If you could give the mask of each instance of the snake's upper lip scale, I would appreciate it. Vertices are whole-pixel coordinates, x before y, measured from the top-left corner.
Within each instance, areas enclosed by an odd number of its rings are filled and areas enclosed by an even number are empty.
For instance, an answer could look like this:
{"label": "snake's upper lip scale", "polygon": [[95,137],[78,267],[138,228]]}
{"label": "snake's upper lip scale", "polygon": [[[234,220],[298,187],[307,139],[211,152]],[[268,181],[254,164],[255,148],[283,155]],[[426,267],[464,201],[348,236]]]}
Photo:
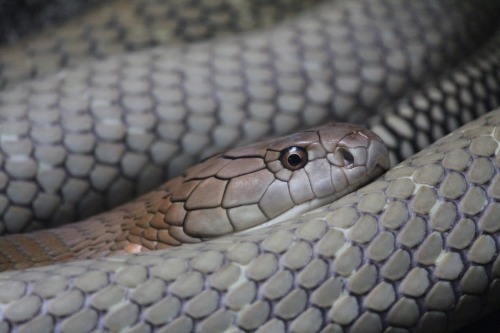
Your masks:
{"label": "snake's upper lip scale", "polygon": [[383,142],[376,140],[372,140],[368,148],[368,153],[367,166],[368,170],[372,170],[378,166],[384,170],[384,171],[389,169],[391,165],[389,154],[388,150],[386,146]]}

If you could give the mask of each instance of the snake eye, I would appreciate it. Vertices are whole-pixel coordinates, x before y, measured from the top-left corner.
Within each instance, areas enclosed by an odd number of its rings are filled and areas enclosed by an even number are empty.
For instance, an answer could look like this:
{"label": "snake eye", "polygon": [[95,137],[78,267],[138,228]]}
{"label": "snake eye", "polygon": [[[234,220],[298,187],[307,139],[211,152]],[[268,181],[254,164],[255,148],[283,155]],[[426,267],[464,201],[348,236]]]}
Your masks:
{"label": "snake eye", "polygon": [[280,159],[281,162],[284,167],[292,171],[297,170],[305,166],[308,161],[307,153],[306,150],[300,147],[290,147],[285,149],[281,152]]}
{"label": "snake eye", "polygon": [[345,166],[349,166],[353,164],[354,164],[354,158],[352,154],[348,151],[344,149],[339,149],[339,152],[343,159],[344,165]]}

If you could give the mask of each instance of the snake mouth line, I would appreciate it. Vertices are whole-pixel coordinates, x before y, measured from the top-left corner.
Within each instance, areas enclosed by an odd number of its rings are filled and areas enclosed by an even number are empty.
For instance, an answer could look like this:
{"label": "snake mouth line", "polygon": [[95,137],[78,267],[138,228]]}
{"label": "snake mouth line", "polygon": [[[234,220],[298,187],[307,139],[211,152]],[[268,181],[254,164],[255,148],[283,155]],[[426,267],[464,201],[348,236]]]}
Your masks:
{"label": "snake mouth line", "polygon": [[[343,197],[353,191],[351,188],[355,186],[351,186],[343,190],[324,197],[314,199],[310,201],[295,206],[291,209],[273,219],[251,228],[233,233],[232,235],[241,235],[249,233],[281,223],[285,222],[290,222],[299,221],[305,213],[313,212],[318,209],[335,201]],[[372,178],[357,184],[356,183],[356,187],[362,186],[369,182]]]}
{"label": "snake mouth line", "polygon": [[388,168],[380,165],[378,165],[375,167],[374,176],[372,180],[381,176],[387,172],[388,170]]}

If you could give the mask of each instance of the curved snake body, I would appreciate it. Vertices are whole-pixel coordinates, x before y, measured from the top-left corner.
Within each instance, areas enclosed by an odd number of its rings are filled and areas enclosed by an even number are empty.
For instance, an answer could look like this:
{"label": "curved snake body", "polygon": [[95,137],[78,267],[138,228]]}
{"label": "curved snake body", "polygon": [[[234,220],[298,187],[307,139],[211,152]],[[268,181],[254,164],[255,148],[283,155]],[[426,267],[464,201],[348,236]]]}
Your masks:
{"label": "curved snake body", "polygon": [[[1,330],[38,331],[188,331],[395,332],[440,332],[458,327],[497,307],[498,274],[499,189],[498,164],[500,113],[496,111],[484,116],[436,143],[393,169],[379,180],[327,206],[289,221],[253,231],[171,249],[136,255],[77,262],[0,274]],[[390,144],[394,156],[408,156],[416,148],[498,105],[498,36],[471,58],[451,57],[460,65],[437,81],[432,81],[367,123]],[[352,77],[352,63],[335,61],[359,59],[352,54],[342,55],[340,46],[328,68],[341,68],[337,71],[318,70],[323,53],[289,49],[278,43],[285,54],[272,69],[290,81],[289,85],[277,80],[277,92],[270,97],[276,107],[260,109],[273,113],[271,126],[276,132],[285,131],[299,122],[289,119],[320,120],[333,108],[348,114],[353,109],[369,109],[400,96],[374,93],[377,81],[385,87],[391,80],[376,81],[373,71],[368,77],[362,66],[378,62],[359,62],[361,85],[350,85],[343,79]],[[63,133],[87,133],[89,119],[86,114],[96,115],[96,106],[88,101],[107,101],[96,92],[79,108],[60,99],[55,102],[44,92],[65,83],[77,83],[71,88],[81,92],[81,79],[106,68],[115,73],[123,60],[115,59],[28,84],[1,94],[2,114],[12,125],[27,119],[43,123],[41,114],[50,116],[53,109],[84,116],[62,126],[55,120],[47,127]],[[240,124],[234,113],[226,112],[229,106],[241,107],[246,124],[262,116],[246,103],[238,104],[238,94],[216,98],[216,112],[199,107],[211,93],[191,95],[191,86],[203,89],[207,72],[199,64],[207,64],[204,55],[215,49],[234,55],[230,46],[243,45],[246,51],[260,47],[259,36],[219,43],[212,49],[209,44],[170,51],[172,60],[177,54],[194,56],[166,68],[180,75],[181,96],[190,96],[186,127],[202,133],[209,114],[223,120],[223,124]],[[343,13],[358,13],[357,19],[343,30],[334,24],[338,17],[328,21],[324,5],[322,16],[343,41],[342,31],[353,31],[365,13],[378,13],[389,26],[391,22],[381,9],[396,4],[383,1],[350,5],[340,2]],[[126,136],[128,145],[142,152],[137,135],[146,142],[148,112],[144,112],[145,99],[112,99],[110,105],[119,105],[142,116],[131,121],[138,125]],[[414,63],[408,67],[409,79],[404,85],[411,86],[427,76],[423,68],[437,69],[447,62],[438,56],[428,56],[439,65]],[[463,24],[483,23],[486,31],[493,31],[496,14],[493,2],[483,2],[487,7],[481,20],[463,20]],[[135,66],[131,77],[144,77],[141,70],[150,58],[143,53],[126,59]],[[268,36],[286,36],[286,28],[301,27],[299,31],[314,31],[318,25],[301,23],[285,25]],[[287,63],[295,54],[304,61],[305,82]],[[22,127],[6,126],[7,138],[28,138]],[[312,82],[329,82],[333,92],[322,97]],[[118,124],[111,108],[99,108],[110,126]],[[248,66],[268,64],[251,53],[244,63]],[[265,88],[272,86],[264,72],[257,72],[254,77]],[[270,128],[254,126],[249,130],[242,124],[243,133],[268,133]],[[472,13],[466,2],[445,2],[453,8],[466,8],[465,12]],[[24,152],[9,160],[32,154],[21,145],[11,151]],[[306,103],[287,98],[304,91]],[[131,96],[142,97],[137,85],[129,85]],[[417,8],[439,9],[426,2],[418,2]],[[449,41],[460,41],[467,29],[459,29],[458,40],[446,35]],[[352,34],[346,40],[361,41],[367,36]],[[258,89],[251,97],[267,101]],[[478,45],[473,42],[459,50],[471,50]],[[420,54],[417,48],[410,48],[409,57]],[[156,103],[153,114],[165,115]],[[25,96],[40,104],[31,103],[26,110]],[[421,15],[414,23],[426,25]],[[371,43],[353,43],[361,49]],[[305,117],[298,113],[297,104],[305,111]],[[360,93],[349,95],[349,87]],[[192,157],[205,149],[194,149]],[[20,208],[25,209],[22,202],[13,202]],[[10,229],[13,222],[3,217]],[[22,172],[17,178],[29,180]],[[65,146],[72,143],[65,137]]]}
{"label": "curved snake body", "polygon": [[498,217],[500,206],[497,200],[499,184],[497,155],[500,148],[500,111],[489,114],[446,137],[390,171],[377,181],[321,209],[289,221],[241,235],[217,238],[206,242],[132,256],[114,257],[44,267],[23,271],[10,271],[1,274],[0,300],[5,304],[2,311],[4,329],[73,331],[73,327],[83,331],[146,330],[220,332],[230,328],[244,330],[310,332],[325,329],[353,332],[382,331],[389,328],[422,332],[429,330],[444,331],[450,324],[453,328],[499,305],[495,294],[498,265],[496,237],[500,228]]}
{"label": "curved snake body", "polygon": [[[25,13],[28,7],[42,8],[38,11],[39,19],[30,18],[31,27],[36,27],[38,21],[51,27],[37,34],[23,38],[2,48],[0,54],[0,87],[5,88],[27,79],[43,76],[61,69],[123,53],[145,49],[160,45],[169,48],[182,42],[200,40],[260,28],[269,28],[273,22],[295,16],[298,12],[319,2],[319,0],[279,0],[271,2],[264,0],[249,1],[225,0],[215,2],[184,0],[153,0],[145,2],[138,0],[116,0],[100,1],[99,6],[93,1],[64,1],[56,0],[40,2],[31,0],[25,7],[18,2],[9,2],[7,6],[0,5],[0,29],[11,21],[15,23],[26,21],[15,17],[29,17],[31,13]],[[57,25],[58,17],[65,15],[66,19],[79,8],[92,6],[94,7],[61,25]],[[4,27],[6,31],[18,31],[23,29],[13,25]],[[15,41],[20,33],[11,33]],[[3,20],[3,14],[9,18]],[[9,11],[17,14],[9,15]]]}

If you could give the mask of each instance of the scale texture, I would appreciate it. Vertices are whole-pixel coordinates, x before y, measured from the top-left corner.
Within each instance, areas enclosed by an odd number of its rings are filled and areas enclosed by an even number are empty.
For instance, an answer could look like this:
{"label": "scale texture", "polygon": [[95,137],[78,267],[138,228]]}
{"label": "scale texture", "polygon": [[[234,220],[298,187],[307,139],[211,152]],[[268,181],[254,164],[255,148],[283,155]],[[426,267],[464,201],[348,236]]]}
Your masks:
{"label": "scale texture", "polygon": [[[27,231],[79,219],[114,206],[161,183],[164,178],[180,174],[190,164],[225,148],[335,119],[363,122],[387,142],[394,164],[409,157],[376,182],[321,209],[271,227],[168,250],[0,273],[0,331],[37,332],[49,331],[210,332],[442,332],[453,330],[498,307],[500,185],[499,170],[500,110],[472,121],[498,106],[500,93],[498,1],[327,1],[270,29],[205,42],[175,46],[150,28],[117,36],[112,24],[105,24],[114,49],[101,49],[99,27],[82,37],[78,25],[52,31],[58,36],[56,47],[43,34],[0,50],[0,129],[0,210],[3,234]],[[117,22],[118,31],[129,22],[111,9],[120,2],[103,3],[103,21],[96,17],[96,28],[104,21]],[[144,16],[132,4],[127,15],[140,22]],[[470,121],[468,125],[432,145],[434,140]],[[160,47],[123,55],[111,54],[156,46]],[[166,13],[159,1],[152,11]],[[202,31],[196,38],[213,36]],[[105,60],[88,61],[110,55]]]}
{"label": "scale texture", "polygon": [[500,230],[500,179],[499,174],[500,110],[488,114],[439,141],[390,171],[378,180],[328,206],[290,221],[237,236],[224,237],[198,244],[127,257],[116,257],[1,273],[0,294],[2,305],[0,330],[7,332],[11,330],[47,332],[57,330],[63,332],[90,331],[173,332],[220,332],[232,327],[231,331],[290,332],[408,332],[439,332],[463,323],[499,305],[499,270],[497,237]]}
{"label": "scale texture", "polygon": [[[270,26],[278,21],[291,17],[320,0],[279,0],[275,1],[261,0],[250,1],[228,0],[207,1],[191,0],[153,0],[147,1],[135,0],[101,1],[100,7],[95,5],[97,1],[60,0],[42,1],[31,0],[24,6],[22,1],[2,0],[0,4],[0,30],[3,22],[7,31],[23,30],[13,24],[27,21],[19,17],[40,16],[41,25],[51,26],[38,34],[34,34],[2,48],[0,54],[0,87],[4,88],[23,80],[52,73],[62,68],[70,67],[93,60],[105,58],[117,54],[145,49],[160,45],[168,47],[179,43],[206,39]],[[57,21],[63,20],[67,21],[74,13],[83,8],[90,8],[65,24],[57,25]],[[29,19],[31,29],[36,27],[35,19]],[[96,8],[90,10],[91,5]]]}

